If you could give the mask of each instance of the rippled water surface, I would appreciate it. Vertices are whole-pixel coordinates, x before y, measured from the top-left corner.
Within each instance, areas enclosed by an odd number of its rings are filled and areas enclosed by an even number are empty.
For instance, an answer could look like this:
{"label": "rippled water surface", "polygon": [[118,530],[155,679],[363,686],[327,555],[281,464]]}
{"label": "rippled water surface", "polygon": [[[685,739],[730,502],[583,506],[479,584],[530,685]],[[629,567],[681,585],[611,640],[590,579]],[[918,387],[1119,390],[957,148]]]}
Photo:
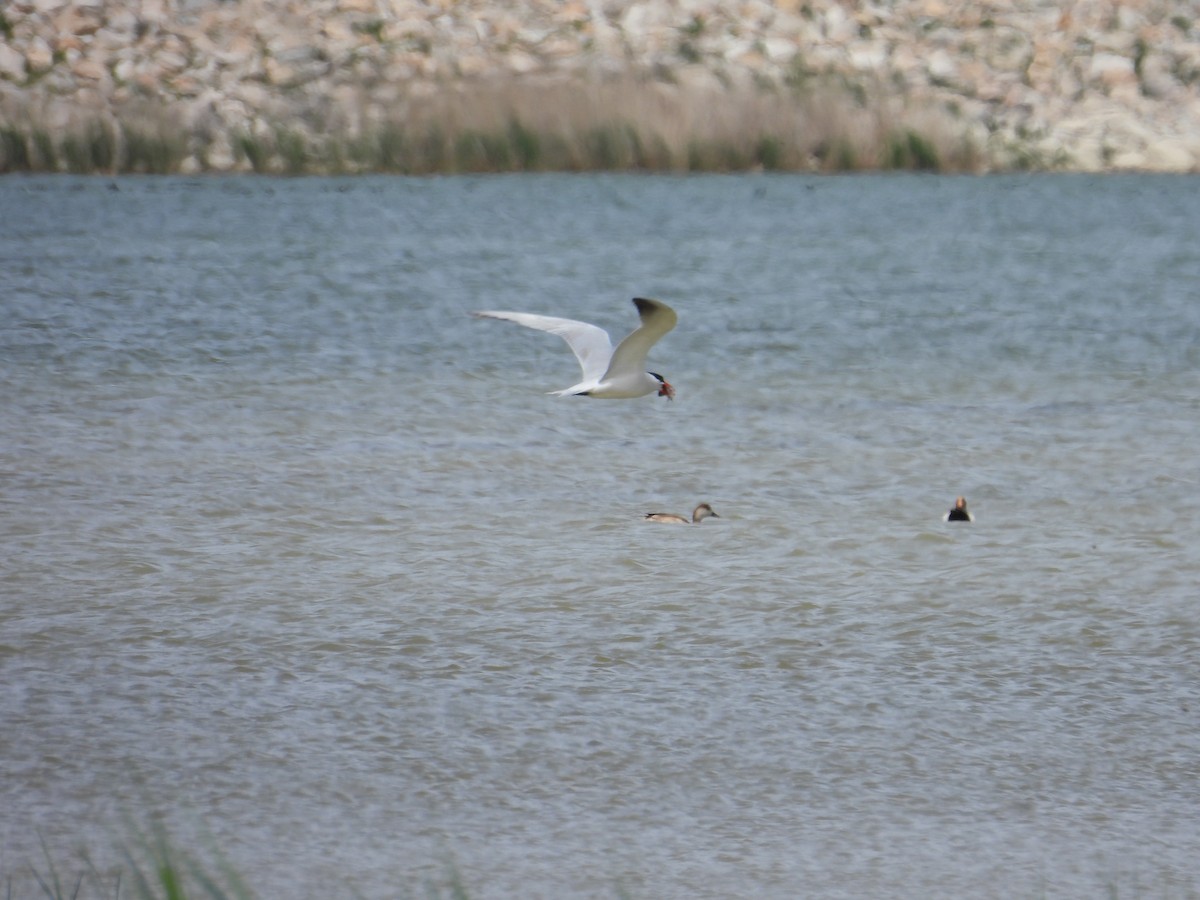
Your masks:
{"label": "rippled water surface", "polygon": [[[29,869],[49,856],[65,874],[119,866],[121,842],[160,821],[185,849],[215,846],[261,898],[425,896],[458,877],[472,897],[835,898],[1194,897],[1200,890],[1200,179],[1141,177],[536,177],[429,179],[2,179],[0,188],[0,872],[14,897],[43,896]],[[606,401],[545,396],[578,380],[575,361],[559,338],[466,315],[473,308],[514,309],[585,318],[622,335],[636,322],[631,296],[671,303],[680,323],[650,354],[679,398]],[[643,523],[648,510],[686,511],[704,499],[721,515],[693,529]],[[940,519],[957,494],[966,494],[977,521],[955,526]]]}

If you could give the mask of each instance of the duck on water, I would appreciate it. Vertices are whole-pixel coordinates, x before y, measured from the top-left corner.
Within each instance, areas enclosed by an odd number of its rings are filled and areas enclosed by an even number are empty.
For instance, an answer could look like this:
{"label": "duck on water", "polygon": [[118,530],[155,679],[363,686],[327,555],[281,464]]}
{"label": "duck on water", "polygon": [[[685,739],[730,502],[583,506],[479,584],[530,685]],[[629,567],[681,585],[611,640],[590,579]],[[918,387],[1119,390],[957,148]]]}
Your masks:
{"label": "duck on water", "polygon": [[694,508],[691,519],[681,515],[670,513],[647,513],[644,518],[649,521],[672,524],[696,525],[708,517],[720,517],[708,503],[702,503]]}
{"label": "duck on water", "polygon": [[954,506],[942,517],[946,521],[959,521],[974,522],[974,515],[968,510],[965,497],[959,496],[956,500]]}

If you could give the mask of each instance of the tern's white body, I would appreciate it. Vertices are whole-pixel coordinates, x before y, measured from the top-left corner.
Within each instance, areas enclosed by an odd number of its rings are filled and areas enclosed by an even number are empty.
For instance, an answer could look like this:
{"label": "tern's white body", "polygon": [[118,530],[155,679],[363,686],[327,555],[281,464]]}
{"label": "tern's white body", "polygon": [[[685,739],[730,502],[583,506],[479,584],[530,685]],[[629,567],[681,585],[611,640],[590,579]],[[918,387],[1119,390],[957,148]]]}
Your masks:
{"label": "tern's white body", "polygon": [[582,369],[582,381],[572,386],[552,393],[559,396],[582,395],[604,399],[628,399],[655,393],[672,399],[675,391],[663,377],[644,370],[650,348],[676,325],[677,315],[670,307],[658,301],[637,297],[633,301],[638,310],[642,325],[624,339],[614,350],[607,332],[597,326],[574,320],[520,312],[488,311],[474,312],[475,316],[506,320],[534,329],[548,332],[564,338],[576,356]]}
{"label": "tern's white body", "polygon": [[708,503],[701,503],[694,510],[690,520],[684,516],[671,513],[649,513],[644,516],[646,520],[663,523],[676,524],[698,524],[706,518],[711,517],[720,517]]}

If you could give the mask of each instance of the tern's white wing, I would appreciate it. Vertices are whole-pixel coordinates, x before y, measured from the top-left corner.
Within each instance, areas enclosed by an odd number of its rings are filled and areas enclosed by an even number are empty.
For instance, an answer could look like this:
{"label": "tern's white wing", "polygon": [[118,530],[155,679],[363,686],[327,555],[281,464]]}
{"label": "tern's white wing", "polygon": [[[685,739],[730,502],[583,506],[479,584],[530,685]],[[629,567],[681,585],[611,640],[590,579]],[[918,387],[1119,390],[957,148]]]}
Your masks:
{"label": "tern's white wing", "polygon": [[646,358],[651,347],[664,335],[675,327],[678,317],[673,309],[659,301],[643,298],[636,298],[632,301],[637,307],[641,321],[640,327],[627,336],[617,347],[604,374],[605,380],[640,374],[645,371]]}
{"label": "tern's white wing", "polygon": [[[583,373],[583,382],[598,380],[609,367],[614,352],[607,332],[597,326],[575,320],[525,313],[501,311],[480,311],[472,314],[478,317],[486,317],[510,321],[526,327],[551,333],[564,338],[578,359]],[[643,360],[653,340],[650,340],[642,354]],[[674,325],[674,312],[671,316]]]}

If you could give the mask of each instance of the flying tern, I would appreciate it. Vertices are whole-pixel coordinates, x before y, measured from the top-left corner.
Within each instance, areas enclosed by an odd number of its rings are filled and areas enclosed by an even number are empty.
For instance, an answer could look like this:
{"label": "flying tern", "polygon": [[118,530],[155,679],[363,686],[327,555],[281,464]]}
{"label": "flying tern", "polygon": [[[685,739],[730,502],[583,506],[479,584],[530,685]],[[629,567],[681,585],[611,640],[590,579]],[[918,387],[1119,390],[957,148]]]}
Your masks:
{"label": "flying tern", "polygon": [[582,381],[572,386],[552,393],[558,396],[574,395],[605,399],[621,399],[636,398],[652,393],[674,399],[675,389],[661,374],[645,371],[646,358],[651,347],[677,324],[677,313],[661,301],[644,298],[633,298],[641,321],[640,326],[623,339],[614,351],[608,333],[598,326],[574,320],[528,313],[500,311],[477,311],[473,316],[506,320],[526,327],[551,333],[563,337],[578,359],[582,369]]}

